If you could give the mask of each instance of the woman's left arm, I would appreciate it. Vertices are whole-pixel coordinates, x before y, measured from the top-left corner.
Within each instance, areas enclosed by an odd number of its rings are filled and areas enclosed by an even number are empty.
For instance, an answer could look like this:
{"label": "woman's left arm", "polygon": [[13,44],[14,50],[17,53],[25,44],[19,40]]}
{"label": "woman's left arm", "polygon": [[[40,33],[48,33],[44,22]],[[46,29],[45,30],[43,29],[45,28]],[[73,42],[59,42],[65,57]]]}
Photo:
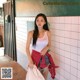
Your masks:
{"label": "woman's left arm", "polygon": [[43,50],[42,48],[41,55],[45,55],[48,50],[50,49],[51,45],[51,32],[49,31],[47,31],[48,39],[48,44]]}

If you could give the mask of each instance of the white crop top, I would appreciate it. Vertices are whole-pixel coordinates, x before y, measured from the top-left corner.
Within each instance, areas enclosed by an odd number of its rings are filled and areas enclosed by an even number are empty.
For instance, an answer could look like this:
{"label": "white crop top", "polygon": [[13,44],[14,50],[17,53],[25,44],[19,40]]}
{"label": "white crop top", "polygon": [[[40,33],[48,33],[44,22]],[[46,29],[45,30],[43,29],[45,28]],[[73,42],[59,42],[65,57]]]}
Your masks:
{"label": "white crop top", "polygon": [[42,38],[38,38],[36,42],[36,46],[33,46],[32,44],[32,50],[37,50],[35,51],[41,52],[42,49],[48,45],[48,40],[47,31],[45,31],[44,36]]}

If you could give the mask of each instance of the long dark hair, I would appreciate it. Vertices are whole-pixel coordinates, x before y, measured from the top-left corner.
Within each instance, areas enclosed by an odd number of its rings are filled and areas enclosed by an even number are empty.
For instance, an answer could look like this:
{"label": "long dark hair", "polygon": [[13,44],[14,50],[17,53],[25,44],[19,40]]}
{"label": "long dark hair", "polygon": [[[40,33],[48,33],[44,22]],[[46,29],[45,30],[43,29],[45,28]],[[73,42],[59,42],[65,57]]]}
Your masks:
{"label": "long dark hair", "polygon": [[48,30],[49,31],[47,19],[45,14],[41,13],[37,15],[35,19],[34,26],[33,39],[33,45],[36,45],[36,42],[39,34],[38,27],[36,24],[36,19],[41,16],[43,17],[46,23],[47,24],[44,24],[43,28],[44,30]]}

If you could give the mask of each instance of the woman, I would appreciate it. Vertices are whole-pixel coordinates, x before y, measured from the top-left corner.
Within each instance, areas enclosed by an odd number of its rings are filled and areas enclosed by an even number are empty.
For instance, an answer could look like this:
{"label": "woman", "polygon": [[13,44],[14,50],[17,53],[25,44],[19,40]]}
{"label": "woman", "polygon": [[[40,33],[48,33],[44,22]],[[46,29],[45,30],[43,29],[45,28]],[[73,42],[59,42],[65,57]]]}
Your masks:
{"label": "woman", "polygon": [[[36,64],[37,59],[38,60],[38,64],[40,59],[36,56],[36,52],[37,53],[41,56],[45,56],[47,52],[50,48],[51,44],[51,34],[48,27],[48,24],[46,16],[43,14],[41,13],[37,15],[35,19],[35,26],[34,30],[29,32],[28,35],[27,39],[26,50],[29,61],[29,67],[33,67],[34,62]],[[47,79],[48,71],[48,65],[50,64],[47,64],[47,66],[43,68],[39,68],[41,67],[38,65],[37,65],[39,70],[40,70],[43,75],[45,79]],[[29,50],[31,42],[32,42],[32,53],[30,56],[30,50]],[[44,64],[43,66],[45,66]]]}

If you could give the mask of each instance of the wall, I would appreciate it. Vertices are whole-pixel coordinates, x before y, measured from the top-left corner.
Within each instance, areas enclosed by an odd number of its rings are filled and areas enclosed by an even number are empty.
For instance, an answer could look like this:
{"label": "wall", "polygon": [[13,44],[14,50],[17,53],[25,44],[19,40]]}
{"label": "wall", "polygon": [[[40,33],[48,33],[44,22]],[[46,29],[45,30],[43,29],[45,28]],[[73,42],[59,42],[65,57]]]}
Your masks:
{"label": "wall", "polygon": [[[80,16],[74,16],[76,17],[72,16],[73,17],[69,16],[65,17],[61,16],[63,17],[48,17],[48,21],[50,25],[51,35],[52,36],[51,39],[51,44],[52,42],[51,48],[51,52],[49,53],[52,53],[52,56],[55,62],[55,64],[61,66],[56,70],[57,72],[56,79],[59,80],[80,80],[80,74],[79,76],[80,72],[80,26],[79,28],[80,24]],[[16,20],[16,29],[17,43],[17,47],[18,63],[21,64],[26,70],[26,66],[28,62],[27,59],[25,48],[26,48],[27,32],[28,32],[27,29],[27,21],[34,21],[34,18],[32,17],[27,17],[23,18],[21,17],[17,17]],[[52,80],[51,79],[49,75],[48,80]]]}
{"label": "wall", "polygon": [[16,17],[16,41],[17,49],[17,53],[18,63],[23,66],[23,68],[27,69],[26,68],[28,63],[26,51],[26,44],[27,38],[27,34],[29,30],[30,27],[31,29],[30,25],[28,28],[27,25],[28,27],[28,22],[34,21],[34,18],[28,18],[20,17]]}
{"label": "wall", "polygon": [[66,0],[68,1],[64,0],[65,1],[61,0],[16,0],[16,16],[29,16],[27,17],[31,16],[35,16],[39,13],[43,13],[47,15],[48,16],[75,16],[80,15],[80,8],[79,10],[80,6],[80,1],[78,0],[72,0],[74,1]]}
{"label": "wall", "polygon": [[57,78],[59,80],[80,80],[80,74],[79,76],[80,72],[80,16],[74,16],[70,17],[72,16],[68,16],[66,17],[54,17],[52,18],[51,16],[50,21],[51,26],[52,38],[52,49],[54,49],[54,53],[55,59],[59,64],[60,67],[57,71],[56,79]]}

